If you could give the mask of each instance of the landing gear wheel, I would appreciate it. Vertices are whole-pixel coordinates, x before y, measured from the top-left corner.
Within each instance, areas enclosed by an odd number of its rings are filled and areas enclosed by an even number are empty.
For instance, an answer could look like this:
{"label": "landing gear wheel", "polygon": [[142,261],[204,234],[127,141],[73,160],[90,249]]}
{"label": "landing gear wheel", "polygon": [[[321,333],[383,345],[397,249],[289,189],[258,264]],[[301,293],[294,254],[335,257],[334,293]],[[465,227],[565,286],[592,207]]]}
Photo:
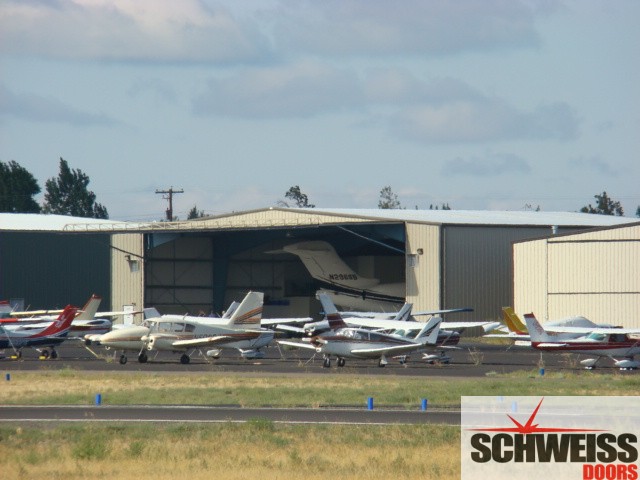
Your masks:
{"label": "landing gear wheel", "polygon": [[41,357],[45,359],[48,359],[50,356],[50,354],[48,350],[43,350],[41,353]]}
{"label": "landing gear wheel", "polygon": [[50,356],[51,359],[56,359],[58,358],[58,354],[56,350],[52,349]]}
{"label": "landing gear wheel", "polygon": [[181,364],[185,364],[185,365],[190,363],[190,358],[187,354],[183,354],[180,358],[180,360]]}
{"label": "landing gear wheel", "polygon": [[138,362],[141,363],[146,363],[148,359],[147,353],[143,352],[139,354],[138,358]]}
{"label": "landing gear wheel", "polygon": [[330,368],[331,364],[331,361],[329,357],[325,357],[323,361],[323,368]]}
{"label": "landing gear wheel", "polygon": [[127,356],[124,354],[122,354],[119,359],[119,363],[122,365],[125,365],[127,362]]}
{"label": "landing gear wheel", "polygon": [[344,358],[339,358],[337,363],[338,367],[344,367],[346,362]]}

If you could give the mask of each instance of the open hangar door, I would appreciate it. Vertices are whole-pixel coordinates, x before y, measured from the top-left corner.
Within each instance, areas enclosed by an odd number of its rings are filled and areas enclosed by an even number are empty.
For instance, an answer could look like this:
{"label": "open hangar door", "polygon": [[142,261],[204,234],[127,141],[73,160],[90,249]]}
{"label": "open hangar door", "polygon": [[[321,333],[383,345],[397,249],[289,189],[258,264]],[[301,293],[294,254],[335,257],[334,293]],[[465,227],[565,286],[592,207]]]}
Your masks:
{"label": "open hangar door", "polygon": [[145,260],[145,306],[155,306],[162,313],[219,314],[234,300],[241,300],[250,289],[265,292],[264,317],[319,316],[320,305],[315,299],[315,291],[323,285],[311,276],[299,258],[283,251],[284,246],[309,241],[325,241],[332,245],[338,254],[353,270],[366,277],[377,278],[384,282],[405,282],[405,235],[404,224],[373,224],[332,225],[313,227],[281,228],[152,234],[147,234]]}

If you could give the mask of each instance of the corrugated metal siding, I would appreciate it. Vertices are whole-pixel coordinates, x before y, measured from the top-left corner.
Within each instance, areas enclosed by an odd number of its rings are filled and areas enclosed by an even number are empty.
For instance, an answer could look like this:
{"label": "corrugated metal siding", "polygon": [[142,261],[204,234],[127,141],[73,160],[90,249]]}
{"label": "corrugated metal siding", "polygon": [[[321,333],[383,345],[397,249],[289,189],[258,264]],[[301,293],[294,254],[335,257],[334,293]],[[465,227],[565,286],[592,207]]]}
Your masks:
{"label": "corrugated metal siding", "polygon": [[84,305],[89,297],[94,293],[103,297],[100,309],[110,309],[110,258],[109,235],[101,234],[72,235],[68,234],[2,232],[0,236],[0,299],[23,298],[26,306],[32,309],[63,307],[67,304]]}
{"label": "corrugated metal siding", "polygon": [[[407,223],[406,228],[406,249],[407,256],[406,279],[406,301],[414,304],[414,310],[432,310],[441,308],[440,253],[441,248],[440,239],[440,227]],[[422,249],[422,255],[418,254],[418,249]],[[414,256],[412,261],[410,255]]]}
{"label": "corrugated metal siding", "polygon": [[488,320],[501,318],[501,306],[510,305],[513,297],[511,248],[514,241],[535,237],[548,232],[549,228],[499,227],[471,227],[445,226],[444,231],[444,299],[443,308],[470,307],[474,308],[476,318]]}
{"label": "corrugated metal siding", "polygon": [[[530,265],[532,270],[526,272],[517,267],[515,276],[514,307],[518,313],[533,311],[545,320],[554,320],[569,316],[582,315],[597,323],[607,323],[640,329],[640,225],[613,229],[606,229],[567,236],[554,237],[534,242],[528,242],[516,245],[514,249],[514,265]],[[536,274],[542,270],[548,272],[545,276]]]}
{"label": "corrugated metal siding", "polygon": [[516,312],[520,314],[534,312],[541,321],[548,319],[547,291],[547,240],[540,240],[515,244],[513,250],[513,284],[514,288],[513,307]]}
{"label": "corrugated metal siding", "polygon": [[144,307],[144,262],[143,234],[118,234],[111,237],[111,243],[112,247],[111,254],[112,282],[112,304],[114,310],[121,310],[124,305],[134,305],[136,309]]}

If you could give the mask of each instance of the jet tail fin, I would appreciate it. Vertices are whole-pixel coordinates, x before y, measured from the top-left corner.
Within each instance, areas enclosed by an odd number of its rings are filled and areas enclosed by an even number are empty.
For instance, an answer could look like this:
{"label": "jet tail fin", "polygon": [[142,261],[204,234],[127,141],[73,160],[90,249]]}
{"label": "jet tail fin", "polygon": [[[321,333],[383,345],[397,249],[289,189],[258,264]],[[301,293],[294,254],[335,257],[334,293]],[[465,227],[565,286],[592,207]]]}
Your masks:
{"label": "jet tail fin", "polygon": [[55,321],[53,321],[50,325],[37,335],[37,337],[58,336],[62,335],[68,332],[72,322],[76,315],[77,311],[77,307],[68,304],[63,311]]}
{"label": "jet tail fin", "polygon": [[341,286],[357,290],[365,289],[376,285],[380,283],[379,279],[371,278],[366,278],[359,275],[349,267],[337,253],[334,247],[327,242],[321,241],[308,241],[288,245],[283,247],[283,251],[298,256],[311,276],[316,279],[327,283]]}
{"label": "jet tail fin", "polygon": [[258,292],[250,291],[230,317],[227,324],[253,328],[260,328],[260,324],[262,315],[264,293]]}
{"label": "jet tail fin", "polygon": [[93,294],[79,313],[77,314],[76,319],[79,320],[92,320],[94,319],[102,299],[102,297]]}
{"label": "jet tail fin", "polygon": [[323,293],[319,293],[317,297],[321,304],[325,313],[325,315],[331,330],[338,330],[336,329],[347,327],[347,325],[344,321],[341,315],[338,311],[331,299],[327,294]]}

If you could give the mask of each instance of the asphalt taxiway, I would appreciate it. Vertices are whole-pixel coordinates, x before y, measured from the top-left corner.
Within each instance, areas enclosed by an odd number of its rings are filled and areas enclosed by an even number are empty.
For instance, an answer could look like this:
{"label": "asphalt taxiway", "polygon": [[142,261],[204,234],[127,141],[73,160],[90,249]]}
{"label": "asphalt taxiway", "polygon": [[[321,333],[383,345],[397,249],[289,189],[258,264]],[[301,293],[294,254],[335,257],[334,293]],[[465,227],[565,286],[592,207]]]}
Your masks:
{"label": "asphalt taxiway", "polygon": [[[458,349],[446,351],[451,361],[447,364],[429,364],[421,359],[421,354],[413,354],[404,365],[393,359],[389,359],[389,364],[381,369],[376,360],[347,359],[345,367],[337,367],[335,360],[330,368],[322,368],[322,357],[306,350],[288,349],[273,346],[265,349],[265,358],[252,360],[243,359],[234,351],[224,351],[220,359],[214,360],[194,352],[188,365],[180,364],[179,355],[163,352],[150,356],[147,363],[137,362],[137,352],[127,352],[128,362],[123,365],[119,363],[120,352],[109,351],[101,347],[94,347],[90,350],[86,349],[81,341],[70,340],[58,347],[58,359],[40,360],[35,350],[25,349],[20,360],[0,359],[0,368],[8,371],[73,369],[98,372],[103,371],[194,372],[261,372],[275,374],[311,374],[344,373],[368,375],[386,375],[474,377],[483,378],[492,374],[503,374],[521,370],[537,372],[544,368],[547,372],[563,370],[582,371],[576,355],[556,353],[542,353],[525,347],[476,343],[460,344]],[[619,371],[604,359],[598,371],[606,372]]]}

